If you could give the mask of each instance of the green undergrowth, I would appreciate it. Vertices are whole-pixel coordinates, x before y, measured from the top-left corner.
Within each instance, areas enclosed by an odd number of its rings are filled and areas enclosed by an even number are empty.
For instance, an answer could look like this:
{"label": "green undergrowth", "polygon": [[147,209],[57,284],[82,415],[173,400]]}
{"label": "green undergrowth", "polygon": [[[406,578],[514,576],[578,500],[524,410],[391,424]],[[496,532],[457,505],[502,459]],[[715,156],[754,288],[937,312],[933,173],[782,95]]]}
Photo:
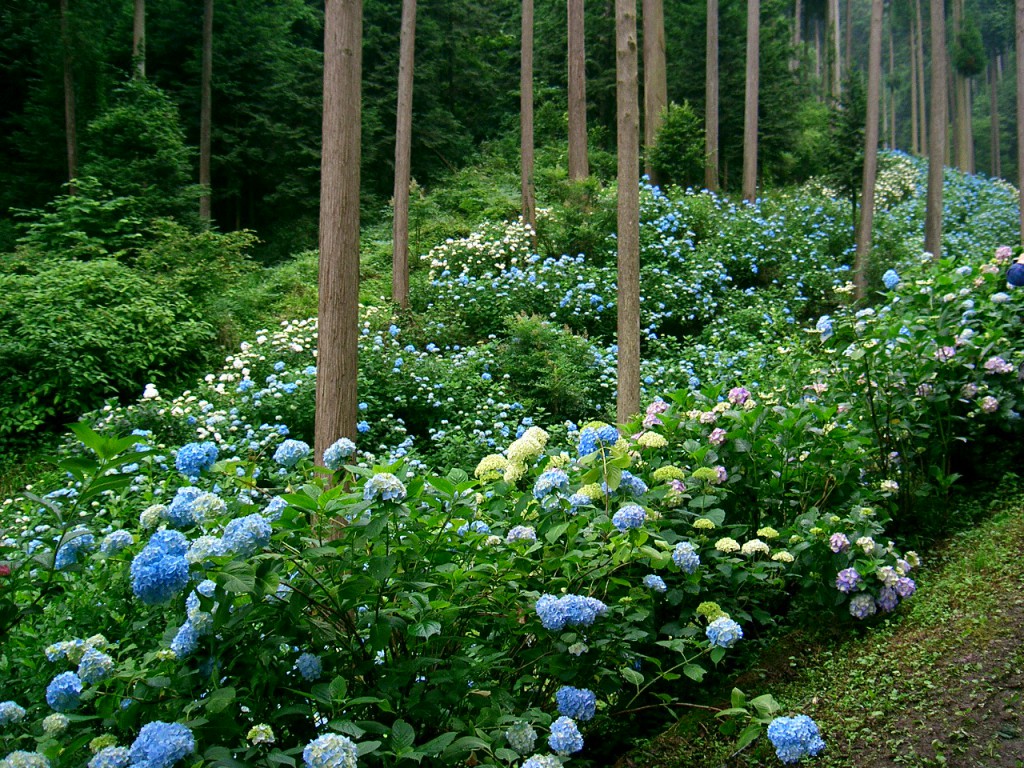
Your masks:
{"label": "green undergrowth", "polygon": [[[823,768],[872,768],[884,766],[1024,767],[1024,648],[1020,643],[1020,627],[1024,625],[1024,487],[1013,477],[989,504],[989,514],[974,527],[935,545],[917,576],[919,591],[894,617],[852,635],[836,633],[830,626],[791,631],[766,648],[757,661],[735,684],[753,694],[770,689],[786,713],[806,713],[818,723],[828,749],[808,764]],[[666,732],[623,758],[619,765],[652,768],[725,768],[780,765],[766,739],[737,752],[735,738],[720,733],[721,720],[709,709],[697,709]],[[715,706],[728,707],[726,690]]]}

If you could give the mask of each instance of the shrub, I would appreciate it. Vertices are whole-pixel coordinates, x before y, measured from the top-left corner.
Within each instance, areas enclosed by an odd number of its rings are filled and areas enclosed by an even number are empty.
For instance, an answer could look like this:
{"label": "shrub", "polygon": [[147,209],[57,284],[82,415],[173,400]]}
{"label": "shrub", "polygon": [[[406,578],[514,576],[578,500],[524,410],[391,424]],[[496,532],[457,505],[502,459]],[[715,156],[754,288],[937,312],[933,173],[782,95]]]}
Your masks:
{"label": "shrub", "polygon": [[664,111],[662,124],[658,131],[655,145],[649,151],[648,161],[655,172],[660,183],[684,186],[700,186],[703,182],[706,162],[705,155],[705,136],[702,121],[687,101],[680,105],[671,102]]}

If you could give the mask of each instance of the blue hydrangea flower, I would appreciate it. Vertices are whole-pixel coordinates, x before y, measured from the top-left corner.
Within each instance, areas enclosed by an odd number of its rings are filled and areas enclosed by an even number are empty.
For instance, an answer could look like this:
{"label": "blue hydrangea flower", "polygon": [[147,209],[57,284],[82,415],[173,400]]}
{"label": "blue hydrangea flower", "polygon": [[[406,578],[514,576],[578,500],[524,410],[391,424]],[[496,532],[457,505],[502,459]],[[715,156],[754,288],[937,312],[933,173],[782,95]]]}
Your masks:
{"label": "blue hydrangea flower", "polygon": [[531,526],[526,526],[518,525],[509,530],[506,536],[506,543],[512,543],[518,541],[536,541],[536,530]]}
{"label": "blue hydrangea flower", "polygon": [[175,460],[175,466],[177,470],[194,481],[203,470],[211,468],[218,458],[218,447],[213,443],[208,441],[200,443],[195,442],[186,444],[178,450]]}
{"label": "blue hydrangea flower", "polygon": [[208,562],[212,558],[226,554],[223,540],[218,537],[206,535],[197,538],[192,542],[185,556],[186,561],[190,564],[202,565]]}
{"label": "blue hydrangea flower", "polygon": [[916,584],[911,578],[903,576],[897,579],[895,590],[898,596],[905,599],[913,595],[916,590]]}
{"label": "blue hydrangea flower", "polygon": [[88,764],[88,768],[128,768],[130,761],[130,750],[126,747],[109,746],[102,749],[94,755]]}
{"label": "blue hydrangea flower", "polygon": [[182,724],[157,721],[144,725],[130,749],[130,760],[132,765],[148,768],[168,768],[195,751],[195,740],[190,730]]}
{"label": "blue hydrangea flower", "polygon": [[589,689],[582,689],[569,686],[562,686],[555,694],[558,712],[562,715],[575,720],[587,721],[593,718],[596,712],[596,695]]}
{"label": "blue hydrangea flower", "polygon": [[550,749],[557,754],[568,755],[582,750],[584,744],[582,736],[575,722],[567,716],[561,716],[551,724],[551,731],[548,742]]}
{"label": "blue hydrangea flower", "polygon": [[767,736],[775,748],[778,757],[783,763],[790,764],[796,763],[806,756],[816,756],[824,749],[825,745],[816,723],[807,715],[799,715],[795,717],[777,717],[768,725]]}
{"label": "blue hydrangea flower", "polygon": [[94,684],[108,677],[114,669],[114,659],[108,655],[94,648],[88,648],[85,652],[79,665],[77,673],[82,682],[86,684]]}
{"label": "blue hydrangea flower", "polygon": [[26,710],[15,702],[9,700],[0,703],[0,727],[19,722],[25,718]]}
{"label": "blue hydrangea flower", "polygon": [[7,757],[0,761],[0,768],[50,768],[50,764],[47,758],[43,755],[37,752],[29,752],[20,750],[9,753]]}
{"label": "blue hydrangea flower", "polygon": [[266,547],[269,543],[272,532],[272,527],[269,521],[257,512],[250,515],[230,521],[225,528],[222,540],[226,551],[245,557],[252,555]]}
{"label": "blue hydrangea flower", "polygon": [[189,566],[183,554],[173,554],[153,545],[151,541],[133,560],[130,570],[133,592],[143,602],[149,605],[166,603],[185,587],[189,579]]}
{"label": "blue hydrangea flower", "polygon": [[678,542],[674,548],[672,554],[672,560],[684,573],[691,574],[695,573],[700,564],[700,557],[696,552],[692,544],[688,542]]}
{"label": "blue hydrangea flower", "polygon": [[187,528],[197,523],[193,514],[193,504],[205,492],[196,486],[186,486],[177,489],[175,496],[166,509],[164,516],[168,523],[177,528]]}
{"label": "blue hydrangea flower", "polygon": [[357,768],[358,749],[354,742],[346,736],[340,734],[330,733],[321,736],[307,744],[303,751],[303,758],[307,768]]}
{"label": "blue hydrangea flower", "polygon": [[162,529],[154,533],[147,544],[147,547],[154,548],[169,555],[182,556],[188,551],[189,545],[188,539],[181,532],[172,530]]}
{"label": "blue hydrangea flower", "polygon": [[732,648],[743,636],[742,628],[739,624],[730,618],[721,616],[710,623],[706,629],[706,635],[712,646],[724,648]]}
{"label": "blue hydrangea flower", "polygon": [[295,663],[295,668],[304,679],[309,682],[313,682],[322,676],[322,665],[319,657],[311,653],[306,652],[300,655]]}
{"label": "blue hydrangea flower", "polygon": [[273,522],[280,519],[283,511],[287,506],[287,501],[279,496],[274,496],[267,504],[263,511],[264,517]]}
{"label": "blue hydrangea flower", "polygon": [[592,505],[593,501],[588,495],[578,492],[570,495],[569,502],[573,513],[577,512],[579,507]]}
{"label": "blue hydrangea flower", "polygon": [[227,504],[221,497],[213,493],[202,493],[191,503],[191,515],[195,523],[204,526],[227,512]]}
{"label": "blue hydrangea flower", "polygon": [[822,315],[816,323],[815,329],[819,332],[821,341],[825,341],[833,335],[833,327],[831,317],[828,315]]}
{"label": "blue hydrangea flower", "polygon": [[612,520],[613,525],[620,531],[625,531],[642,527],[647,517],[646,511],[638,505],[634,504],[627,504],[622,507],[613,515]]}
{"label": "blue hydrangea flower", "polygon": [[643,582],[644,586],[658,593],[663,593],[667,591],[667,586],[663,578],[655,574],[651,574],[644,577]]}
{"label": "blue hydrangea flower", "polygon": [[55,676],[47,687],[45,697],[48,705],[56,711],[64,713],[73,711],[80,706],[80,696],[83,688],[82,681],[76,673],[68,671]]}
{"label": "blue hydrangea flower", "polygon": [[837,575],[836,580],[836,588],[845,594],[848,594],[856,589],[861,581],[860,575],[855,568],[852,567],[841,570]]}
{"label": "blue hydrangea flower", "polygon": [[554,491],[564,491],[568,489],[569,483],[569,478],[566,472],[559,468],[555,468],[547,470],[541,474],[534,485],[533,494],[536,499],[541,499]]}
{"label": "blue hydrangea flower", "polygon": [[851,598],[849,606],[849,612],[854,618],[863,619],[870,617],[876,613],[876,607],[875,602],[871,595],[866,593],[860,593]]}
{"label": "blue hydrangea flower", "polygon": [[105,556],[109,557],[117,554],[134,543],[134,538],[131,532],[123,529],[112,532],[103,538],[100,545],[100,552]]}
{"label": "blue hydrangea flower", "polygon": [[521,768],[562,768],[562,762],[558,757],[551,755],[538,755],[532,756],[523,763]]}
{"label": "blue hydrangea flower", "polygon": [[468,522],[459,527],[456,532],[460,537],[464,536],[471,531],[482,535],[486,535],[490,533],[490,528],[484,521],[474,520],[475,521]]}
{"label": "blue hydrangea flower", "polygon": [[897,272],[893,269],[889,269],[883,274],[882,279],[884,285],[887,290],[892,290],[900,283],[901,279]]}
{"label": "blue hydrangea flower", "polygon": [[198,634],[191,620],[186,620],[178,630],[174,638],[171,643],[170,648],[178,659],[184,659],[194,653],[198,645]]}
{"label": "blue hydrangea flower", "polygon": [[309,445],[303,441],[292,439],[285,439],[278,447],[273,456],[273,460],[282,467],[288,468],[292,468],[301,460],[310,454],[311,449]]}
{"label": "blue hydrangea flower", "polygon": [[592,625],[596,618],[603,615],[607,612],[607,605],[595,598],[570,594],[559,597],[549,594],[544,594],[537,601],[535,610],[545,629],[552,630],[560,630],[568,625],[579,626],[587,626]]}
{"label": "blue hydrangea flower", "polygon": [[627,471],[623,471],[621,477],[619,488],[622,491],[628,493],[634,497],[638,497],[647,492],[648,488],[647,484],[640,478]]}
{"label": "blue hydrangea flower", "polygon": [[877,607],[883,612],[891,612],[897,607],[899,600],[896,590],[892,587],[884,586],[879,590],[879,594],[876,600]]}
{"label": "blue hydrangea flower", "polygon": [[80,526],[67,534],[67,538],[59,547],[54,564],[56,570],[63,570],[72,565],[76,564],[80,555],[92,549],[95,543],[95,537],[84,528]]}
{"label": "blue hydrangea flower", "polygon": [[596,435],[599,440],[607,445],[613,445],[619,440],[620,436],[617,428],[610,425],[606,425],[596,429]]}
{"label": "blue hydrangea flower", "polygon": [[365,501],[371,501],[379,496],[382,500],[401,501],[406,497],[406,489],[403,483],[394,475],[390,473],[377,473],[365,484],[363,497]]}
{"label": "blue hydrangea flower", "polygon": [[325,450],[323,456],[324,466],[332,471],[340,468],[343,464],[345,459],[354,454],[356,450],[356,446],[349,438],[341,438],[334,443]]}
{"label": "blue hydrangea flower", "polygon": [[505,735],[510,747],[521,755],[527,754],[533,750],[536,742],[537,734],[535,730],[529,723],[523,722],[518,722],[506,731]]}

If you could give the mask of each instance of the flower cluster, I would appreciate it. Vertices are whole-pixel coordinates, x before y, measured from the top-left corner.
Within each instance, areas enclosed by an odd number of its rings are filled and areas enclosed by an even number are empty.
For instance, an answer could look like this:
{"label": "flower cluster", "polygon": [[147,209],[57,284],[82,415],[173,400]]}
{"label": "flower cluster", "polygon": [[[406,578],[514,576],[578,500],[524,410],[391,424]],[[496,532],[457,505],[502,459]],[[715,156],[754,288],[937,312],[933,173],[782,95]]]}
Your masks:
{"label": "flower cluster", "polygon": [[567,626],[591,626],[597,617],[602,616],[607,612],[607,606],[599,600],[592,597],[569,594],[558,597],[548,594],[543,594],[537,601],[535,610],[544,628],[550,630],[560,630]]}
{"label": "flower cluster", "polygon": [[185,558],[188,547],[187,539],[180,532],[163,530],[154,534],[147,545],[133,560],[130,569],[132,590],[141,601],[150,605],[166,603],[183,589],[189,580],[189,565]]}
{"label": "flower cluster", "polygon": [[191,480],[195,481],[203,471],[211,468],[217,460],[219,453],[217,446],[211,441],[186,443],[178,451],[175,458],[175,468]]}
{"label": "flower cluster", "polygon": [[733,620],[725,616],[722,616],[710,622],[706,629],[706,635],[712,646],[724,648],[732,648],[743,636],[743,632],[741,626]]}
{"label": "flower cluster", "polygon": [[596,696],[590,689],[582,689],[569,686],[562,686],[556,693],[557,710],[560,714],[575,720],[587,721],[593,718],[596,712]]}
{"label": "flower cluster", "polygon": [[792,764],[799,762],[805,756],[816,757],[826,746],[820,734],[817,724],[807,715],[799,715],[795,717],[777,717],[768,725],[767,736],[775,748],[777,756],[783,763]]}
{"label": "flower cluster", "polygon": [[303,751],[303,759],[307,768],[357,768],[358,749],[355,743],[345,735],[330,733],[321,736],[307,744]]}
{"label": "flower cluster", "polygon": [[177,723],[168,723],[160,721],[154,721],[144,726],[130,748],[131,765],[143,765],[154,768],[169,768],[195,751],[195,742],[192,732],[184,725]]}

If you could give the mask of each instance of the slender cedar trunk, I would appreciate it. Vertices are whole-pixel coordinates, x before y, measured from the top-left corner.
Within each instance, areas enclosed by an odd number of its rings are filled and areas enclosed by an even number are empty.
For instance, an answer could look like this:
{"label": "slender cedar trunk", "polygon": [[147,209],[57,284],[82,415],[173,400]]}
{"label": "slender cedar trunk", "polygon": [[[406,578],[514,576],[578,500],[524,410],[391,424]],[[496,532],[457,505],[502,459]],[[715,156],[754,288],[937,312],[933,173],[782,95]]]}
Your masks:
{"label": "slender cedar trunk", "polygon": [[585,37],[585,0],[567,0],[568,26],[568,138],[569,142],[568,167],[568,174],[570,181],[578,181],[589,177],[587,123]]}
{"label": "slender cedar trunk", "polygon": [[824,86],[823,71],[822,29],[820,19],[814,19],[815,50],[815,76],[817,81],[822,84],[823,88],[821,92],[826,93],[828,88]]}
{"label": "slender cedar trunk", "polygon": [[[953,137],[954,163],[956,167],[966,172],[970,172],[969,146],[967,124],[968,120],[967,109],[967,80],[963,74],[951,66],[953,105],[954,112],[953,125]],[[958,40],[962,32],[964,7],[963,0],[952,0],[951,6],[952,10],[953,39]]]}
{"label": "slender cedar trunk", "polygon": [[400,40],[400,54],[396,118],[395,168],[393,196],[394,202],[393,233],[392,300],[402,308],[408,308],[409,302],[409,192],[410,182],[412,114],[414,77],[415,31],[417,9],[415,0],[403,0]]}
{"label": "slender cedar trunk", "polygon": [[521,77],[520,81],[521,101],[521,178],[522,216],[526,224],[534,231],[535,225],[534,150],[533,102],[533,0],[522,0],[521,51]]}
{"label": "slender cedar trunk", "polygon": [[319,316],[315,434],[315,454],[317,463],[322,464],[324,450],[341,437],[356,439],[358,351],[360,147],[361,141],[362,0],[326,0],[324,23],[324,72],[320,227]]}
{"label": "slender cedar trunk", "polygon": [[792,42],[793,54],[790,60],[789,65],[790,71],[795,71],[799,69],[801,58],[800,52],[802,40],[802,0],[794,0],[794,12]]}
{"label": "slender cedar trunk", "polygon": [[655,184],[660,182],[650,164],[649,157],[657,139],[657,134],[662,124],[664,111],[667,105],[667,85],[663,4],[662,0],[642,0],[643,22],[644,109],[645,172]]}
{"label": "slender cedar trunk", "polygon": [[640,411],[640,300],[639,271],[640,265],[639,242],[639,124],[636,7],[635,0],[616,0],[617,180],[618,209],[617,216],[618,305],[617,318],[617,421],[622,424]]}
{"label": "slender cedar trunk", "polygon": [[947,145],[947,129],[948,113],[946,34],[944,0],[930,0],[931,50],[931,69],[932,73],[929,142],[929,167],[926,206],[925,249],[937,259],[941,254],[943,187],[943,174]]}
{"label": "slender cedar trunk", "polygon": [[67,164],[68,170],[69,192],[72,196],[77,193],[73,182],[77,177],[77,131],[75,90],[73,66],[72,44],[69,27],[69,13],[68,0],[60,0],[60,20],[61,42],[63,57],[63,78]]}
{"label": "slender cedar trunk", "polygon": [[916,60],[916,31],[913,16],[911,16],[909,24],[910,84],[911,150],[912,154],[918,154],[922,151],[919,139],[918,86]]}
{"label": "slender cedar trunk", "polygon": [[719,23],[718,0],[707,0],[706,45],[705,122],[705,188],[716,192],[719,187],[719,177],[718,173],[719,159],[719,34],[718,29]]}
{"label": "slender cedar trunk", "polygon": [[1024,0],[1016,0],[1015,5],[1016,80],[1016,110],[1018,177],[1021,240],[1024,241]]}
{"label": "slender cedar trunk", "polygon": [[880,141],[885,142],[888,135],[890,120],[888,100],[887,94],[883,88],[880,106]]}
{"label": "slender cedar trunk", "polygon": [[757,179],[759,75],[759,36],[760,4],[759,0],[747,0],[746,76],[744,122],[744,140],[742,193],[745,200],[752,202],[756,199]]}
{"label": "slender cedar trunk", "polygon": [[919,86],[918,92],[919,106],[920,150],[923,155],[927,151],[928,143],[928,120],[926,83],[924,63],[924,30],[921,6],[921,0],[914,0],[915,4],[917,31],[917,51],[916,62],[918,70],[917,78]]}
{"label": "slender cedar trunk", "polygon": [[852,0],[845,0],[845,38],[844,43],[845,47],[844,54],[844,71],[848,74],[852,72]]}
{"label": "slender cedar trunk", "polygon": [[995,56],[991,56],[989,67],[989,98],[990,120],[990,172],[992,176],[997,177],[1001,176],[1000,126],[999,121],[998,88],[997,66]]}
{"label": "slender cedar trunk", "polygon": [[833,79],[832,96],[837,99],[841,96],[842,90],[842,63],[840,46],[841,34],[840,13],[839,0],[828,0],[832,9],[832,28],[830,41],[833,70],[832,75]]}
{"label": "slender cedar trunk", "polygon": [[963,86],[964,98],[965,151],[968,164],[968,171],[972,174],[976,172],[975,148],[974,144],[973,123],[973,113],[974,79],[965,77]]}
{"label": "slender cedar trunk", "polygon": [[133,60],[135,76],[142,78],[146,77],[145,56],[145,0],[134,0],[133,27]]}
{"label": "slender cedar trunk", "polygon": [[884,99],[886,93],[890,101],[889,118],[889,124],[890,148],[896,149],[896,114],[895,93],[888,84],[893,82],[893,78],[895,63],[894,46],[892,24],[891,18],[888,30],[889,56],[888,78],[887,84],[882,91]]}
{"label": "slender cedar trunk", "polygon": [[858,300],[864,300],[867,292],[867,279],[870,261],[879,133],[879,103],[882,96],[881,88],[882,70],[881,60],[883,0],[872,0],[869,39],[868,84],[866,109],[865,148],[859,225],[857,230],[854,272],[855,295]]}
{"label": "slender cedar trunk", "polygon": [[202,39],[201,107],[199,183],[201,188],[199,216],[205,227],[209,225],[211,218],[211,135],[212,113],[212,56],[213,34],[213,0],[205,0]]}

